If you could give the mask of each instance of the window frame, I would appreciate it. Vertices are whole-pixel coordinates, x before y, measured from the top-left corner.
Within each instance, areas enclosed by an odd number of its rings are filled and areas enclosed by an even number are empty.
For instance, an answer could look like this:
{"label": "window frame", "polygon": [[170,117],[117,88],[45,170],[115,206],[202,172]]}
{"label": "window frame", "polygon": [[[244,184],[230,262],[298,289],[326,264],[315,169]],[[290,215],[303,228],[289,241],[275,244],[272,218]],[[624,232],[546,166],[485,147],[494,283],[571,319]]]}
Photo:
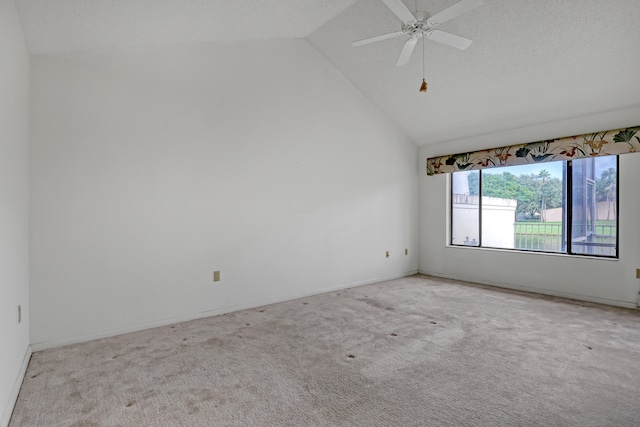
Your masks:
{"label": "window frame", "polygon": [[565,256],[586,257],[592,257],[604,259],[614,259],[616,260],[620,258],[620,247],[619,243],[620,231],[620,212],[619,208],[620,182],[620,164],[619,155],[613,155],[616,159],[616,196],[615,201],[616,223],[616,228],[615,255],[586,254],[572,251],[571,238],[572,240],[573,206],[573,160],[559,160],[565,163],[563,168],[565,173],[563,190],[566,206],[563,217],[563,239],[562,246],[563,250],[559,251],[548,251],[536,249],[500,248],[502,247],[482,246],[483,237],[482,216],[483,211],[482,198],[482,180],[483,178],[482,169],[478,169],[478,191],[479,195],[478,206],[478,245],[466,245],[453,243],[453,218],[454,208],[453,185],[453,173],[450,172],[448,197],[449,199],[449,213],[448,217],[449,225],[448,246],[476,249],[488,249],[510,251],[524,253],[536,253]]}

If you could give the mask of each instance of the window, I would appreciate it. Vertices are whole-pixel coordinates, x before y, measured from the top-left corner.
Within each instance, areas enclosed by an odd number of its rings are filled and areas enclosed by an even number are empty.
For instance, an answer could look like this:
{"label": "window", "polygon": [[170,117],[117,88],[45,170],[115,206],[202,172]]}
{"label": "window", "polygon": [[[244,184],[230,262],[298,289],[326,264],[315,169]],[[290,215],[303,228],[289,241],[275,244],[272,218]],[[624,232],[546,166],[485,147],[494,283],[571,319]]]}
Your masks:
{"label": "window", "polygon": [[451,245],[470,246],[609,257],[618,257],[617,245],[618,179],[618,160],[616,155],[581,159],[456,172],[452,174],[451,191]]}

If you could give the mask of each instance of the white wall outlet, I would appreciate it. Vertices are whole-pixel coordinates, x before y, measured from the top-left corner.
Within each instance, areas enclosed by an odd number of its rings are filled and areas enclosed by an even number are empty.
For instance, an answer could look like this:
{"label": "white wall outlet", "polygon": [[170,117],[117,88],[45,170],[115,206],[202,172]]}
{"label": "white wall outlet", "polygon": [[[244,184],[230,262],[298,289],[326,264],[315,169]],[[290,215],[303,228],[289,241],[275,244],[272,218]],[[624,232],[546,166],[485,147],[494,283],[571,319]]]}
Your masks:
{"label": "white wall outlet", "polygon": [[387,252],[384,254],[386,254],[386,258],[389,258],[390,254],[389,251],[385,251]]}

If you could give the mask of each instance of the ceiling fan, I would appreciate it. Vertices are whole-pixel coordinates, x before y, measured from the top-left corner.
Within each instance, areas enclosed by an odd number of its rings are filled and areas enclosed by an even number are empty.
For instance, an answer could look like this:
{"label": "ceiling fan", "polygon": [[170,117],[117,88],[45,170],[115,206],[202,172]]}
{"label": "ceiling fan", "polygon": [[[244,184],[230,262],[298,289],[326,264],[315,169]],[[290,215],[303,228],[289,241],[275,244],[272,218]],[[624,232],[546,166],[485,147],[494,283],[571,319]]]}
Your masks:
{"label": "ceiling fan", "polygon": [[406,64],[410,58],[418,40],[423,37],[463,50],[471,46],[472,40],[433,28],[441,24],[478,7],[483,4],[483,0],[463,0],[428,18],[424,12],[417,12],[415,16],[401,0],[382,0],[386,5],[402,22],[401,31],[389,33],[353,42],[354,48],[371,43],[401,36],[408,34],[409,38],[405,43],[397,62],[397,67]]}

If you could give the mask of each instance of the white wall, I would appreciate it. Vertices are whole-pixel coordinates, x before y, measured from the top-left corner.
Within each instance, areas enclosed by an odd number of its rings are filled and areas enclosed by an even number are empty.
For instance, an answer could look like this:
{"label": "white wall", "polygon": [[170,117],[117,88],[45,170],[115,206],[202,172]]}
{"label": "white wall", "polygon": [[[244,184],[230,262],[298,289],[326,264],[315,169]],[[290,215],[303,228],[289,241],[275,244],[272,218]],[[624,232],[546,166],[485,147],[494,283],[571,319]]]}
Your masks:
{"label": "white wall", "polygon": [[[32,341],[34,349],[119,333],[152,325],[281,300],[343,286],[398,276],[417,271],[418,227],[418,194],[417,147],[304,40],[205,45],[153,51],[32,58],[31,233],[31,267]],[[222,282],[212,283],[212,271],[221,270]]]}
{"label": "white wall", "polygon": [[[28,218],[28,111],[29,89],[29,57],[13,0],[0,0],[0,57],[2,61],[0,68],[0,418],[0,425],[7,425],[23,375],[23,369],[28,358],[29,351]],[[18,324],[17,306],[22,305],[22,322]]]}
{"label": "white wall", "polygon": [[636,307],[640,283],[635,277],[635,269],[640,267],[640,199],[638,189],[640,178],[640,153],[620,155],[619,246],[619,260],[612,260],[545,254],[447,246],[447,210],[448,174],[426,176],[424,165],[427,157],[468,151],[525,142],[636,125],[640,112],[640,107],[626,110],[522,129],[513,130],[463,141],[458,141],[422,148],[419,155],[421,172],[420,189],[420,271],[428,274],[581,299],[631,307]]}
{"label": "white wall", "polygon": [[496,248],[514,248],[515,222],[516,218],[517,200],[483,196],[482,199],[482,223],[481,227],[483,231],[483,245]]}
{"label": "white wall", "polygon": [[[479,196],[454,193],[451,205],[452,209],[451,241],[456,245],[477,245],[481,228],[483,235],[483,246],[495,248],[514,248],[515,223],[517,204],[517,200],[482,196],[482,224],[479,228]],[[453,191],[457,190],[454,182]]]}

